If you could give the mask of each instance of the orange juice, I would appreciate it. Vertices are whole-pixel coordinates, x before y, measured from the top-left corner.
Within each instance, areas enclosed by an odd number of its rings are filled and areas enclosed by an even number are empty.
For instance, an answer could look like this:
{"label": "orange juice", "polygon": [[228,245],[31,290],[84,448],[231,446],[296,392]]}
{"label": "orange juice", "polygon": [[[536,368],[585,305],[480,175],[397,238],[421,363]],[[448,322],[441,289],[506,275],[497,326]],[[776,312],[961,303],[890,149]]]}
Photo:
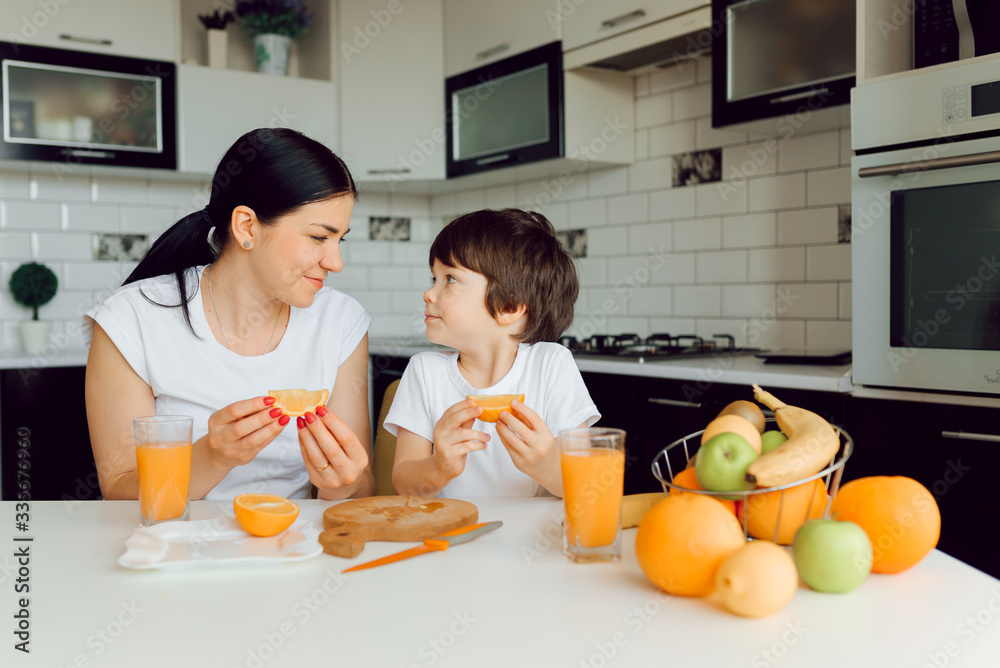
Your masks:
{"label": "orange juice", "polygon": [[625,463],[624,451],[605,448],[590,448],[592,449],[564,451],[560,453],[566,513],[566,537],[569,544],[585,547],[597,547],[609,545],[614,542],[619,530]]}
{"label": "orange juice", "polygon": [[136,452],[138,471],[140,512],[143,520],[155,522],[182,517],[186,511],[188,500],[191,466],[191,454],[192,446],[190,442],[166,442],[157,444],[137,445]]}

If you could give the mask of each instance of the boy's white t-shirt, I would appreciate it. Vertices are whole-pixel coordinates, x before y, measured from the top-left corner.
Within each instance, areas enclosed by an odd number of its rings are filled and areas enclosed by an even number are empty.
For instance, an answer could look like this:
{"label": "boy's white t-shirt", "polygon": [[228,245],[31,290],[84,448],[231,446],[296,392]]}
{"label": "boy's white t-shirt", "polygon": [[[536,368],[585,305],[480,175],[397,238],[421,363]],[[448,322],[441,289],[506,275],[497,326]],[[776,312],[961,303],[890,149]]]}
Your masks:
{"label": "boy's white t-shirt", "polygon": [[[188,305],[195,334],[187,327],[181,308],[167,308],[150,302],[146,297],[162,304],[177,304],[179,295],[174,275],[164,275],[125,285],[83,316],[84,337],[89,349],[95,320],[102,327],[134,371],[153,390],[156,414],[190,415],[194,418],[193,439],[197,440],[207,433],[210,414],[235,402],[266,394],[271,390],[302,388],[333,390],[340,365],[353,353],[366,334],[371,317],[357,301],[338,291],[324,287],[317,294],[312,305],[306,309],[291,308],[287,330],[275,349],[258,357],[244,357],[229,350],[212,335],[205,315],[201,290],[196,290]],[[209,499],[230,499],[243,492],[268,493],[290,498],[305,498],[311,488],[301,455],[295,423],[291,422],[250,463],[235,468],[204,498]],[[204,265],[186,270],[188,287],[198,286]]]}
{"label": "boy's white t-shirt", "polygon": [[[558,343],[542,342],[530,345],[520,343],[512,369],[494,387],[474,389],[459,372],[457,352],[423,352],[412,357],[404,373],[385,421],[385,428],[395,436],[402,427],[432,442],[434,427],[447,408],[465,399],[467,395],[486,394],[525,394],[524,403],[541,417],[554,437],[562,430],[585,424],[590,427],[600,418],[571,353]],[[446,485],[437,496],[448,498],[498,497],[523,497],[548,493],[536,481],[516,468],[497,433],[495,424],[476,420],[471,428],[490,435],[486,449],[468,452],[464,472]]]}

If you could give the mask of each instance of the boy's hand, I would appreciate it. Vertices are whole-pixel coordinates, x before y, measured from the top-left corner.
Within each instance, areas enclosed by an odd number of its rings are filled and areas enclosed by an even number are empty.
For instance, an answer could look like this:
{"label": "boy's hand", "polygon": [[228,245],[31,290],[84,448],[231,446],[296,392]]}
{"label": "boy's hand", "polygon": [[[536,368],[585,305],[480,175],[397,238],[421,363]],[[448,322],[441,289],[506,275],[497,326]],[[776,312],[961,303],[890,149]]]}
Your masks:
{"label": "boy's hand", "polygon": [[509,453],[514,464],[519,470],[533,478],[556,496],[562,496],[562,484],[559,458],[555,448],[553,436],[544,421],[535,412],[519,401],[513,400],[511,404],[512,412],[503,411],[497,424],[497,434]]}
{"label": "boy's hand", "polygon": [[476,405],[474,401],[466,399],[448,408],[437,423],[433,435],[434,459],[439,472],[450,480],[461,474],[464,470],[467,454],[472,451],[486,449],[486,443],[490,438],[488,434],[471,429],[474,420],[481,414],[483,409]]}

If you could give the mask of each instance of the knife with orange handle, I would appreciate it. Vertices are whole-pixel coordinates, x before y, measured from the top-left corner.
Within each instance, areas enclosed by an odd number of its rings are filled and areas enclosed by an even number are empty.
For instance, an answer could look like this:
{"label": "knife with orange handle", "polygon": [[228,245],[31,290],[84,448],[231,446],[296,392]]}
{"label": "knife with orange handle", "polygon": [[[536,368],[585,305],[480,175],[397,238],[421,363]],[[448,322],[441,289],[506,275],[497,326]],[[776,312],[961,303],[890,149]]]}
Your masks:
{"label": "knife with orange handle", "polygon": [[487,532],[492,531],[502,526],[501,520],[470,525],[449,531],[440,535],[424,540],[423,544],[394,554],[346,569],[342,573],[347,573],[376,567],[400,561],[412,557],[435,551],[443,551],[453,546],[468,542]]}

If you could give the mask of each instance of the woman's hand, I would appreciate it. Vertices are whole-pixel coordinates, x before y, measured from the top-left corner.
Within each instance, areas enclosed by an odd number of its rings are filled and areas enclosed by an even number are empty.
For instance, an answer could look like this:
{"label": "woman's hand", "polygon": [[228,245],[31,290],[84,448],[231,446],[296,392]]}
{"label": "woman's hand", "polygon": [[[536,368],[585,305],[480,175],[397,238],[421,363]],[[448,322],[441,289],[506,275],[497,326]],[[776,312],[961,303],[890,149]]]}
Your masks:
{"label": "woman's hand", "polygon": [[208,420],[207,442],[209,455],[223,465],[230,468],[246,464],[252,461],[261,450],[274,440],[289,421],[288,416],[284,416],[279,408],[270,408],[275,401],[274,397],[254,397],[256,398],[236,402],[214,412]]}
{"label": "woman's hand", "polygon": [[474,420],[481,414],[483,409],[467,398],[448,408],[436,424],[433,434],[433,456],[437,470],[448,480],[454,479],[464,471],[467,454],[472,451],[486,449],[489,434],[471,429]]}
{"label": "woman's hand", "polygon": [[352,485],[359,481],[368,466],[369,457],[365,448],[349,426],[324,406],[318,406],[315,413],[309,412],[297,419],[300,446],[305,464],[311,483],[319,489],[338,489]]}
{"label": "woman's hand", "polygon": [[511,402],[512,412],[503,411],[497,424],[497,433],[515,465],[518,469],[538,482],[556,496],[562,496],[562,487],[560,463],[551,432],[540,416],[521,402],[515,400]]}

